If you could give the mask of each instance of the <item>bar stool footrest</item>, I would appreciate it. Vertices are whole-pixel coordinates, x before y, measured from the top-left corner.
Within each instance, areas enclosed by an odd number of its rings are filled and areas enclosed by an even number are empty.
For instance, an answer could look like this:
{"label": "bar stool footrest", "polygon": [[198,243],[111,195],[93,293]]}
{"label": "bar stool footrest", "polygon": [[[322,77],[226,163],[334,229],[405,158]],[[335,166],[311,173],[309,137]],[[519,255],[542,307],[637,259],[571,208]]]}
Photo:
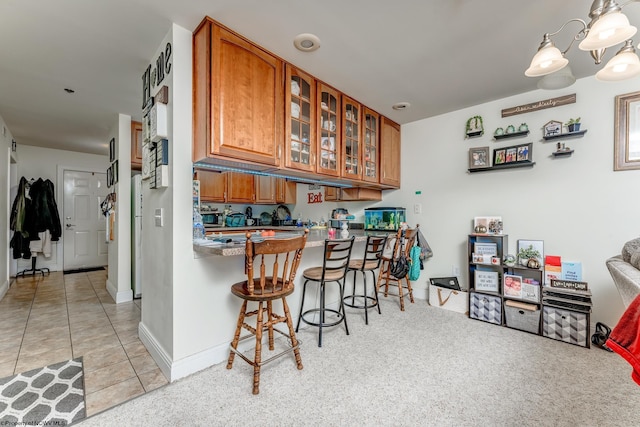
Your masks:
{"label": "bar stool footrest", "polygon": [[345,318],[343,314],[336,310],[332,309],[325,308],[324,311],[337,315],[339,319],[333,322],[326,322],[322,323],[318,322],[313,322],[306,319],[305,318],[306,315],[317,312],[320,313],[322,309],[318,308],[314,308],[306,311],[302,313],[300,320],[307,324],[318,327],[320,326],[325,327],[329,327],[337,325],[343,322]]}
{"label": "bar stool footrest", "polygon": [[[350,295],[352,296],[347,296],[343,298],[343,301],[344,305],[352,308],[361,309],[367,309],[375,307],[378,305],[378,301],[373,297],[372,296],[358,295]],[[358,299],[367,298],[370,302],[371,300],[371,304],[363,305],[359,305],[354,303],[350,303],[346,301],[349,300],[353,300],[354,298]]]}

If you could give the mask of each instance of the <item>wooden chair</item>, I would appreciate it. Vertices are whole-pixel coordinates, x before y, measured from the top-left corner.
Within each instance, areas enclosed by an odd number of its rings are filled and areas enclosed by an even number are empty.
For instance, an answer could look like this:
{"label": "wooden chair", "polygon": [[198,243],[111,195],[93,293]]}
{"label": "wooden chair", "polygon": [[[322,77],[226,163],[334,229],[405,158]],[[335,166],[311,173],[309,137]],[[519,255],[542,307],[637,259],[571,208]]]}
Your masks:
{"label": "wooden chair", "polygon": [[[375,287],[377,282],[375,272],[380,266],[383,252],[388,236],[373,236],[369,235],[367,239],[365,247],[364,255],[362,259],[354,259],[349,262],[348,272],[353,272],[353,290],[352,295],[344,297],[344,304],[349,307],[361,309],[365,310],[365,324],[368,324],[368,309],[376,306],[380,315],[381,313],[377,294]],[[356,296],[356,280],[358,272],[362,273],[363,279],[363,294]],[[367,293],[367,273],[370,272],[372,276],[374,287],[374,292],[372,297]]]}
{"label": "wooden chair", "polygon": [[[407,295],[411,303],[414,303],[411,284],[408,272],[404,277],[399,279],[391,275],[390,271],[391,263],[391,259],[395,260],[400,257],[401,251],[410,260],[410,251],[416,242],[419,224],[414,229],[398,230],[393,245],[392,257],[383,257],[376,287],[376,293],[380,293],[380,287],[384,285],[384,295],[386,298],[389,294],[389,284],[396,284],[398,288],[398,294],[391,294],[399,297],[401,311],[404,311],[404,299]],[[407,294],[403,293],[406,289]]]}
{"label": "wooden chair", "polygon": [[[294,291],[294,279],[308,235],[308,229],[304,234],[298,237],[286,239],[265,239],[253,241],[249,232],[246,236],[245,265],[247,280],[233,284],[230,291],[236,296],[244,300],[240,312],[234,337],[230,347],[227,369],[231,369],[236,354],[254,367],[253,394],[259,394],[260,371],[261,366],[283,355],[288,352],[293,351],[298,370],[303,368],[299,351],[299,342],[296,338],[289,308],[285,298]],[[290,339],[289,348],[262,362],[262,338],[264,329],[268,331],[269,350],[274,351],[274,330]],[[255,337],[255,352],[253,361],[237,350],[239,342]],[[273,312],[272,301],[281,299],[284,315],[279,315]],[[278,323],[286,323],[288,328],[288,334],[275,328]],[[267,254],[274,257],[271,271],[267,271]],[[247,311],[248,302],[258,302],[257,310]],[[254,327],[246,323],[247,318],[256,316],[256,323]],[[248,330],[251,334],[240,338],[242,329]],[[254,277],[254,266],[258,267],[258,274]]]}
{"label": "wooden chair", "polygon": [[[344,293],[344,281],[349,263],[355,237],[345,239],[329,239],[325,240],[323,263],[322,267],[313,267],[306,269],[303,273],[304,281],[300,307],[300,311],[296,327],[296,332],[298,331],[301,321],[319,328],[318,337],[318,346],[322,347],[322,331],[323,327],[329,327],[344,323],[347,336],[349,334],[343,301]],[[319,283],[320,293],[319,308],[314,308],[303,312],[304,303],[308,281],[313,281]],[[339,287],[340,297],[338,310],[326,308],[325,303],[325,286],[327,282],[336,282]],[[308,320],[304,317],[313,313],[319,313],[319,321]],[[326,313],[337,315],[337,320],[333,321],[326,321]]]}

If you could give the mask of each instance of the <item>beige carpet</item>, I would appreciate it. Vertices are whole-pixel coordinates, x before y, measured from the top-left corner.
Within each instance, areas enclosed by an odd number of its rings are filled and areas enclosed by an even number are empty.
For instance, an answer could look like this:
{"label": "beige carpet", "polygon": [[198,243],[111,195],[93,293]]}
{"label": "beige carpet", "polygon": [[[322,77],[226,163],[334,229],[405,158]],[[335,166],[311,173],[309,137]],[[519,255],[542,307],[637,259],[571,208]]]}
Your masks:
{"label": "beige carpet", "polygon": [[297,371],[292,357],[284,357],[262,369],[260,395],[251,395],[252,369],[237,358],[233,370],[225,370],[225,364],[216,365],[81,422],[82,426],[122,425],[295,426],[337,426],[352,425],[375,426],[622,426],[640,425],[640,388],[630,379],[631,367],[619,356],[597,348],[587,349],[531,334],[470,319],[464,315],[429,306],[424,301],[408,304],[405,312],[399,312],[397,298],[382,299],[382,316],[372,309],[366,327],[362,311],[347,310],[351,335],[346,336],[341,325],[325,331],[322,348],[317,348],[316,328],[301,329],[303,370]]}

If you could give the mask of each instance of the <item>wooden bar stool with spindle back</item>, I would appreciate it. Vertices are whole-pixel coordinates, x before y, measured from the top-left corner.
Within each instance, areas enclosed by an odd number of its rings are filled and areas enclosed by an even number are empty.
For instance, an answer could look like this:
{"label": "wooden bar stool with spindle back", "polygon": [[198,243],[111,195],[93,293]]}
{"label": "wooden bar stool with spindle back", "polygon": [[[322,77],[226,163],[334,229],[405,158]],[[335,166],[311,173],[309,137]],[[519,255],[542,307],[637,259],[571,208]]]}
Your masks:
{"label": "wooden bar stool with spindle back", "polygon": [[[411,249],[415,244],[417,237],[419,224],[413,229],[399,229],[395,237],[389,239],[386,244],[390,244],[392,240],[396,240],[393,244],[393,250],[390,256],[383,256],[379,274],[376,286],[376,293],[380,293],[380,287],[384,285],[384,295],[386,298],[389,294],[389,284],[396,284],[398,288],[398,293],[390,295],[399,297],[400,307],[401,311],[404,311],[404,299],[407,295],[411,303],[414,303],[411,284],[408,271],[403,278],[397,278],[391,275],[391,261],[399,258],[402,252],[410,260],[410,253]],[[403,290],[407,291],[406,295]]]}
{"label": "wooden bar stool with spindle back", "polygon": [[[259,394],[260,371],[261,366],[289,352],[294,352],[297,369],[303,369],[299,349],[300,342],[296,339],[289,308],[285,299],[294,291],[294,281],[309,231],[305,230],[303,234],[297,237],[284,239],[268,238],[252,238],[251,233],[246,233],[245,264],[247,280],[236,283],[231,287],[231,293],[244,300],[240,312],[234,337],[230,347],[227,369],[231,369],[236,354],[254,367],[253,394]],[[264,329],[268,331],[269,350],[274,351],[274,330],[289,339],[289,347],[262,362],[262,338]],[[253,361],[237,350],[239,342],[255,337],[255,351]],[[274,314],[272,302],[279,299],[282,303],[284,315]],[[274,256],[271,271],[267,271],[266,255]],[[280,323],[287,323],[288,333],[273,327]],[[247,311],[248,302],[258,302],[257,310]],[[256,323],[254,327],[246,323],[246,318],[256,316]],[[240,338],[242,329],[248,330],[250,334]],[[258,266],[259,272],[254,272],[254,266]],[[255,262],[257,257],[259,262]]]}

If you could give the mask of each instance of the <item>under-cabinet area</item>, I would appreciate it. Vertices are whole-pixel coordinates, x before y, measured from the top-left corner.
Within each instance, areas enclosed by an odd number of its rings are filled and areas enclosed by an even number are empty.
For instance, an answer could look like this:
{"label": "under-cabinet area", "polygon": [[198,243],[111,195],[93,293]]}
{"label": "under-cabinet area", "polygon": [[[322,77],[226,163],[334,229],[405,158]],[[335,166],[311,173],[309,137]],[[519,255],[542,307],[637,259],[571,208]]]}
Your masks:
{"label": "under-cabinet area", "polygon": [[400,126],[325,82],[288,63],[256,44],[207,17],[194,32],[193,64],[194,76],[194,109],[193,160],[196,165],[220,170],[243,169],[249,172],[267,172],[294,180],[316,180],[354,187],[366,187],[374,190],[400,188]]}

